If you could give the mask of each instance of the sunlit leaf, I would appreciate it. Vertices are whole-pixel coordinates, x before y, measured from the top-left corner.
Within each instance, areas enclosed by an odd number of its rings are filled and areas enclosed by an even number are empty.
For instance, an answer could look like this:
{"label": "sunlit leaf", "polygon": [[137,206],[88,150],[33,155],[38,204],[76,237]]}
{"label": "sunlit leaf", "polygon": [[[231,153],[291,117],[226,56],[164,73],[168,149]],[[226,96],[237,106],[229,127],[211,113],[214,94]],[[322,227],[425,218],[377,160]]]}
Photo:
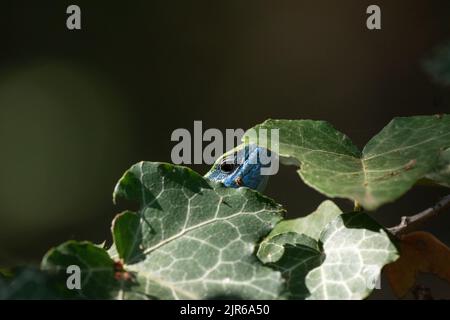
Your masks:
{"label": "sunlit leaf", "polygon": [[[335,206],[326,201],[313,213],[307,219],[303,218],[283,221],[272,232],[262,243],[258,253],[258,257],[281,271],[288,283],[286,295],[290,298],[299,299],[362,299],[367,297],[377,285],[382,267],[387,264],[396,260],[398,256],[396,248],[384,229],[363,212],[339,214]],[[317,239],[310,238],[317,232],[308,232],[308,227],[322,230]],[[304,233],[297,233],[298,231],[309,233],[309,237]]]}
{"label": "sunlit leaf", "polygon": [[161,299],[200,299],[220,297],[235,297],[247,299],[273,299],[279,297],[283,284],[280,273],[262,264],[255,255],[255,248],[260,238],[267,234],[280,219],[283,211],[280,206],[255,191],[245,188],[233,189],[207,180],[191,170],[183,167],[160,163],[141,162],[128,170],[119,182],[115,191],[115,199],[124,198],[140,203],[140,209],[137,213],[127,212],[117,217],[114,222],[113,233],[118,254],[125,262],[125,269],[135,274],[138,286],[132,288],[130,292],[139,292]]}
{"label": "sunlit leaf", "polygon": [[[440,152],[450,146],[450,115],[439,115],[437,116],[422,116],[395,118],[379,133],[370,140],[361,152],[352,143],[349,139],[326,122],[307,120],[269,120],[253,128],[258,132],[262,129],[266,129],[269,133],[273,129],[279,129],[279,142],[274,142],[272,149],[278,149],[282,164],[294,164],[300,167],[298,172],[304,182],[327,196],[348,198],[354,200],[369,210],[373,210],[386,203],[394,201],[406,192],[420,179],[433,172],[438,164]],[[251,142],[256,142],[254,135],[247,134]],[[260,136],[265,137],[261,131]]]}

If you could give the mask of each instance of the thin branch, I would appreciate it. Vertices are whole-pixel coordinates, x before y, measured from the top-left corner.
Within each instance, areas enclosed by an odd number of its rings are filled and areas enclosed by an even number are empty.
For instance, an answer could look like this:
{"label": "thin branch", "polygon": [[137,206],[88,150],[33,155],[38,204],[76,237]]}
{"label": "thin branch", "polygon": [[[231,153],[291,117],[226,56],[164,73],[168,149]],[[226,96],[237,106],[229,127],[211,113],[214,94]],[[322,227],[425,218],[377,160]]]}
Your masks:
{"label": "thin branch", "polygon": [[433,206],[417,214],[410,216],[403,216],[399,225],[387,229],[393,234],[397,236],[403,234],[407,233],[413,230],[423,223],[445,211],[445,210],[450,208],[450,195],[447,195],[438,202]]}
{"label": "thin branch", "polygon": [[358,201],[355,200],[354,203],[354,212],[358,212],[363,211],[363,208]]}

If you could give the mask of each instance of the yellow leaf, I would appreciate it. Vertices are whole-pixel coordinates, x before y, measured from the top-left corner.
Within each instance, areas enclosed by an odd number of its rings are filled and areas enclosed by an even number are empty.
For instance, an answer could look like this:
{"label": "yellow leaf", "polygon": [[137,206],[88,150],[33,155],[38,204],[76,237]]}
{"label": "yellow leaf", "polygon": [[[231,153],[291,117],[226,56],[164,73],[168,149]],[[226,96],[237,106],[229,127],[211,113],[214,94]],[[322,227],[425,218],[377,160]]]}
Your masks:
{"label": "yellow leaf", "polygon": [[444,244],[431,234],[426,232],[412,232],[401,237],[400,252],[400,258],[393,263],[386,266],[385,271],[391,287],[395,295],[399,298],[405,296],[410,289],[414,286],[417,273],[421,272],[434,274],[450,282],[450,248]]}

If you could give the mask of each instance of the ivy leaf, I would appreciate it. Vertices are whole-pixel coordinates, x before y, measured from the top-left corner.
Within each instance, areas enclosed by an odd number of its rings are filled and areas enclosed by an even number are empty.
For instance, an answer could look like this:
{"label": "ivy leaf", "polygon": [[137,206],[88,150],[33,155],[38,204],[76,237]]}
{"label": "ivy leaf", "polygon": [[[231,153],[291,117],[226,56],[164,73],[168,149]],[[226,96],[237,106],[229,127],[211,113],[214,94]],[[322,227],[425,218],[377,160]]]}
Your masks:
{"label": "ivy leaf", "polygon": [[[264,262],[268,263],[281,271],[287,282],[287,297],[297,299],[362,299],[367,297],[372,291],[384,265],[396,260],[398,256],[396,248],[383,228],[374,221],[366,214],[361,212],[355,213],[338,214],[338,209],[327,201],[308,217],[284,221],[275,227],[271,234],[262,242],[257,256]],[[315,229],[323,229],[316,239],[317,232],[309,232],[308,227]],[[296,231],[306,232],[310,235],[302,234]]]}
{"label": "ivy leaf", "polygon": [[139,293],[159,299],[198,299],[231,297],[246,299],[273,299],[278,297],[284,285],[279,272],[263,265],[254,254],[256,245],[261,238],[266,235],[282,217],[283,211],[279,205],[255,191],[246,188],[232,189],[205,179],[188,168],[162,163],[142,162],[131,167],[118,182],[114,194],[114,200],[121,198],[138,202],[141,208],[136,212],[129,211],[115,218],[113,229],[115,248],[111,253],[117,252],[115,259],[120,258],[125,262],[124,269],[135,274],[137,286],[133,287],[124,295]]}
{"label": "ivy leaf", "polygon": [[[115,279],[115,263],[104,249],[89,242],[68,241],[50,250],[44,257],[41,264],[41,269],[51,274],[55,277],[54,283],[57,284],[57,291],[59,296],[67,298],[106,299],[114,298],[120,291],[121,286],[119,281]],[[81,289],[69,289],[67,286],[67,279],[71,275],[67,273],[67,268],[72,265],[80,267]]]}
{"label": "ivy leaf", "polygon": [[[122,283],[116,279],[115,263],[104,249],[89,242],[68,241],[50,250],[44,257],[41,264],[41,269],[27,267],[15,270],[7,276],[0,277],[0,299],[103,299],[107,299],[115,297],[129,283]],[[80,285],[80,289],[75,288],[71,289],[67,285],[69,277],[74,273],[67,272],[69,266],[75,266],[79,267]]]}
{"label": "ivy leaf", "polygon": [[21,267],[9,272],[7,276],[0,275],[0,300],[40,300],[55,299],[59,297],[54,287],[54,282],[51,276],[43,272],[36,268],[30,267]]}
{"label": "ivy leaf", "polygon": [[119,256],[124,262],[129,263],[133,262],[134,258],[137,262],[140,257],[144,257],[140,246],[142,237],[140,226],[140,218],[136,213],[129,211],[125,211],[114,218],[112,225],[112,232],[114,239],[114,246],[109,251],[110,255],[115,256]]}
{"label": "ivy leaf", "polygon": [[338,206],[333,202],[329,200],[324,200],[314,212],[304,217],[291,220],[283,220],[279,222],[269,235],[268,238],[271,238],[279,234],[290,232],[294,232],[298,234],[303,234],[317,241],[318,241],[321,233],[327,224],[340,215],[342,212]]}
{"label": "ivy leaf", "polygon": [[430,180],[443,186],[449,187],[450,189],[450,148],[443,151],[442,152],[439,158],[439,160],[435,170],[426,176],[426,178]]}
{"label": "ivy leaf", "polygon": [[[383,204],[396,200],[414,185],[417,181],[433,171],[437,164],[439,152],[450,147],[450,115],[441,115],[437,116],[422,116],[395,118],[379,133],[370,140],[361,153],[352,143],[349,138],[335,129],[328,122],[307,120],[269,120],[254,127],[259,136],[264,137],[263,130],[279,129],[279,143],[274,142],[271,148],[278,148],[281,162],[285,164],[294,164],[300,167],[298,172],[305,183],[327,196],[348,198],[356,201],[368,210],[374,210]],[[247,137],[250,142],[257,143],[255,136],[247,132]]]}
{"label": "ivy leaf", "polygon": [[431,273],[436,275],[450,283],[450,248],[440,241],[430,233],[421,232],[413,232],[402,236],[400,246],[400,258],[396,261],[386,267],[386,274],[392,289],[396,296],[400,298],[405,296],[414,285],[416,281],[416,277],[419,272],[426,273]]}
{"label": "ivy leaf", "polygon": [[373,291],[380,276],[382,267],[398,259],[398,251],[388,235],[381,226],[364,213],[345,213],[333,220],[326,228],[320,237],[326,257],[322,265],[309,273],[306,279],[306,284],[311,293],[311,299],[364,299]]}
{"label": "ivy leaf", "polygon": [[286,288],[282,295],[289,299],[304,299],[309,297],[310,293],[305,282],[308,273],[315,268],[321,265],[325,257],[322,253],[319,247],[319,243],[313,239],[303,234],[299,234],[294,232],[284,232],[266,238],[261,244],[257,254],[261,261],[281,271],[283,276],[286,280]]}

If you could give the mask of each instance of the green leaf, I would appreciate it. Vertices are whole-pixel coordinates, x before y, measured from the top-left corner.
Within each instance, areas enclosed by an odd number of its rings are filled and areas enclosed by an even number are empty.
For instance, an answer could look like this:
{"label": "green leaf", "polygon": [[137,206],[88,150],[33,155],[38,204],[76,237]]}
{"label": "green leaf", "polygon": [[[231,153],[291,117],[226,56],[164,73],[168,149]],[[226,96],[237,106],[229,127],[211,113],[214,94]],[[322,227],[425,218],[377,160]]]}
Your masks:
{"label": "green leaf", "polygon": [[310,299],[364,299],[371,293],[379,279],[382,267],[396,260],[399,256],[397,249],[384,229],[373,220],[364,212],[343,214],[332,221],[326,228],[320,238],[326,258],[321,266],[311,271],[306,278],[306,284],[311,293]]}
{"label": "green leaf", "polygon": [[338,206],[333,202],[328,200],[322,202],[318,208],[312,213],[304,217],[291,220],[284,220],[278,223],[268,236],[269,238],[287,232],[294,232],[299,234],[303,234],[317,241],[318,241],[321,233],[325,226],[335,218],[343,213]]}
{"label": "green leaf", "polygon": [[136,213],[129,211],[125,211],[114,218],[112,226],[112,230],[114,241],[114,246],[113,250],[110,250],[110,254],[120,256],[125,263],[132,263],[133,259],[138,260],[138,258],[144,256],[140,247],[142,236],[140,226],[140,218]]}
{"label": "green leaf", "polygon": [[439,184],[450,188],[450,148],[443,151],[442,152],[437,165],[434,171],[427,175],[426,178],[433,181],[434,182]]}
{"label": "green leaf", "polygon": [[[324,202],[308,219],[304,218],[284,221],[277,226],[262,243],[258,251],[258,257],[264,262],[280,270],[287,281],[287,288],[286,297],[296,299],[362,299],[367,297],[372,291],[383,266],[398,259],[398,251],[383,228],[374,221],[366,214],[361,212],[336,215],[337,211],[335,207]],[[317,236],[316,232],[309,232],[309,227],[317,230],[322,228],[320,236],[316,239],[311,236]],[[309,233],[310,236],[298,233],[298,231]]]}
{"label": "green leaf", "polygon": [[24,267],[13,270],[13,272],[9,272],[7,277],[0,276],[0,300],[31,300],[56,299],[59,297],[55,289],[55,282],[50,275],[35,268],[29,267]]}
{"label": "green leaf", "polygon": [[124,295],[139,293],[159,299],[199,299],[229,297],[248,299],[273,299],[279,297],[283,284],[280,272],[265,266],[255,257],[255,248],[259,240],[268,233],[281,218],[283,211],[279,205],[255,191],[246,188],[232,189],[205,179],[188,168],[162,163],[142,162],[131,167],[120,180],[116,187],[114,194],[115,199],[123,198],[140,203],[140,209],[137,213],[126,212],[115,219],[113,230],[116,249],[118,256],[125,261],[125,269],[136,274],[137,286],[133,287]]}
{"label": "green leaf", "polygon": [[[41,264],[41,269],[55,276],[56,278],[55,282],[58,286],[57,290],[60,296],[70,298],[105,299],[113,298],[120,293],[120,283],[115,278],[115,271],[114,262],[104,249],[89,242],[84,242],[68,241],[49,251],[44,257]],[[67,279],[71,275],[67,273],[67,268],[72,265],[79,266],[81,273],[81,288],[69,290],[67,287]]]}
{"label": "green leaf", "polygon": [[303,234],[299,234],[294,232],[287,232],[287,227],[285,232],[273,236],[269,236],[262,242],[258,251],[258,257],[264,262],[276,269],[281,271],[283,276],[286,280],[286,287],[283,295],[289,299],[305,299],[311,295],[306,285],[305,281],[308,274],[311,270],[321,265],[325,257],[320,250],[319,243],[315,240]]}
{"label": "green leaf", "polygon": [[[335,129],[328,122],[307,120],[269,120],[253,128],[258,132],[262,129],[279,129],[279,142],[271,146],[272,150],[278,148],[281,162],[285,164],[294,164],[300,167],[298,172],[305,183],[327,196],[348,198],[356,201],[368,210],[374,210],[383,204],[396,200],[414,185],[417,181],[433,171],[439,158],[439,151],[450,147],[450,115],[442,115],[438,116],[421,116],[398,118],[394,118],[383,130],[370,140],[361,153],[346,136]],[[250,142],[256,143],[254,136],[247,132]]]}

